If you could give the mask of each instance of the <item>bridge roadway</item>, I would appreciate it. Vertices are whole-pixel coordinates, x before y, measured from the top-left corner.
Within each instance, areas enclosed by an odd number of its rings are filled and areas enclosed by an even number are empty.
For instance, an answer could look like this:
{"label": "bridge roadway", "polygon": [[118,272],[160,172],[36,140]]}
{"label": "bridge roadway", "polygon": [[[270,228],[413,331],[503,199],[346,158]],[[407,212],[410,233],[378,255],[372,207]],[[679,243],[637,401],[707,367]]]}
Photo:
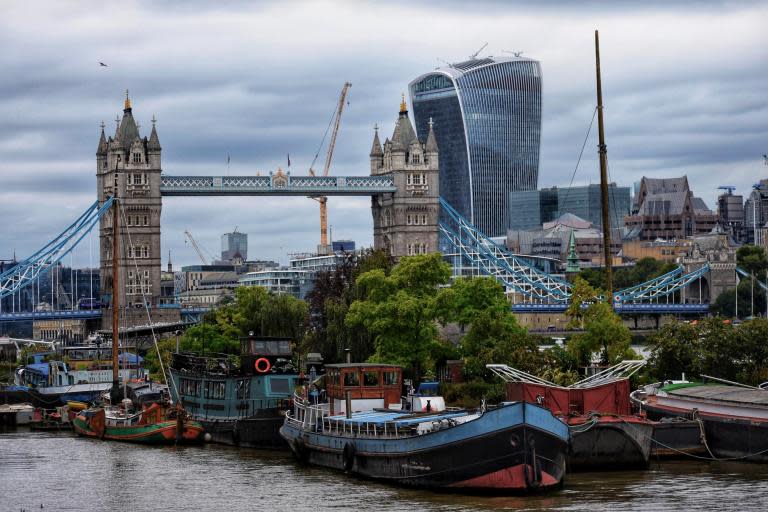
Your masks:
{"label": "bridge roadway", "polygon": [[[10,312],[0,312],[0,322],[12,322],[42,320],[80,319],[85,320],[101,318],[102,310],[61,310],[59,311]],[[638,303],[636,304],[619,304],[615,305],[616,312],[626,314],[706,314],[709,310],[709,304],[658,304]],[[564,313],[568,306],[564,304],[513,304],[512,311],[516,313]],[[181,308],[181,315],[188,318],[207,312],[210,308],[200,307],[191,307],[189,308]]]}
{"label": "bridge roadway", "polygon": [[392,175],[375,176],[294,176],[279,171],[266,176],[161,176],[161,196],[225,196],[229,195],[244,196],[260,195],[331,196],[355,196],[376,195],[384,193],[394,193],[396,189]]}
{"label": "bridge roadway", "polygon": [[[0,312],[0,322],[14,322],[44,320],[63,320],[67,319],[88,320],[97,319],[102,316],[102,310],[94,309],[90,310],[65,310],[45,311],[23,312]],[[182,317],[187,317],[201,314],[207,312],[210,308],[196,307],[181,308],[181,313]]]}

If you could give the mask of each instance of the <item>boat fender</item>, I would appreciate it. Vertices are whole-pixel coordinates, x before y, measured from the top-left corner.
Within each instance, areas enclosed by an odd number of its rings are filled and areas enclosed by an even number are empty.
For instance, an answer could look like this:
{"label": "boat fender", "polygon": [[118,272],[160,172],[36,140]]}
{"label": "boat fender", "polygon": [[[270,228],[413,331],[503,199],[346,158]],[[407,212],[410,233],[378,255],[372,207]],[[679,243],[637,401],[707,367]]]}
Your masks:
{"label": "boat fender", "polygon": [[259,373],[267,373],[271,368],[271,363],[267,358],[261,357],[256,360],[254,364],[255,370]]}
{"label": "boat fender", "polygon": [[348,442],[345,444],[342,455],[343,463],[343,467],[344,471],[351,471],[353,467],[355,459],[356,450],[354,444]]}
{"label": "boat fender", "polygon": [[240,442],[240,437],[239,433],[238,424],[236,420],[232,432],[232,439],[233,443],[235,446],[239,446]]}
{"label": "boat fender", "polygon": [[302,463],[306,463],[308,459],[308,453],[306,445],[304,441],[301,437],[298,437],[292,441],[292,449],[297,460]]}

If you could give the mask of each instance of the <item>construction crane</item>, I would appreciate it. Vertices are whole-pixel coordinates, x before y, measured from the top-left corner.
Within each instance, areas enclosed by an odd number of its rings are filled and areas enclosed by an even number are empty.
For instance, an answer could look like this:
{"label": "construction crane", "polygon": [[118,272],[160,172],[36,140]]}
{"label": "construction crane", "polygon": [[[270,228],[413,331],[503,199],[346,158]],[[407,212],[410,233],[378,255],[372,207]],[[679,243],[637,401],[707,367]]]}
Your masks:
{"label": "construction crane", "polygon": [[[341,119],[348,91],[352,84],[348,82],[345,82],[341,91],[336,111],[332,120],[333,126],[327,152],[325,164],[323,170],[322,176],[328,176],[329,171],[332,160]],[[311,197],[320,203],[320,245],[323,249],[328,246],[327,200],[326,196]],[[319,153],[319,150],[310,166],[309,172],[312,177],[316,175],[313,167]],[[325,139],[325,134],[323,140]]]}
{"label": "construction crane", "polygon": [[186,229],[184,233],[187,238],[192,245],[203,265],[209,265],[209,262],[204,255],[200,247],[196,241],[191,233]]}
{"label": "construction crane", "polygon": [[718,190],[722,190],[726,191],[727,195],[732,195],[735,190],[738,187],[731,185],[720,185],[722,186],[718,186]]}

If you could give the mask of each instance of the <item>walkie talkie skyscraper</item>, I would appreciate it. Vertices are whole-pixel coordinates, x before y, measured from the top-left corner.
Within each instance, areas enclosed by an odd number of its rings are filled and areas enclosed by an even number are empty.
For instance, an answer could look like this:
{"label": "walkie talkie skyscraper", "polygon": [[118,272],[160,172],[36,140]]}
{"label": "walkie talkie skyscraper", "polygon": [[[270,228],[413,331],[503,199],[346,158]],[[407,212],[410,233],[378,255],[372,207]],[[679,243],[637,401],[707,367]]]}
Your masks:
{"label": "walkie talkie skyscraper", "polygon": [[460,213],[489,236],[505,236],[508,224],[510,191],[537,190],[541,128],[541,104],[542,82],[539,61],[516,56],[476,58],[442,67],[418,77],[409,84],[410,96],[418,134],[421,139],[428,133],[430,118],[434,123],[434,131],[440,151],[440,195]]}

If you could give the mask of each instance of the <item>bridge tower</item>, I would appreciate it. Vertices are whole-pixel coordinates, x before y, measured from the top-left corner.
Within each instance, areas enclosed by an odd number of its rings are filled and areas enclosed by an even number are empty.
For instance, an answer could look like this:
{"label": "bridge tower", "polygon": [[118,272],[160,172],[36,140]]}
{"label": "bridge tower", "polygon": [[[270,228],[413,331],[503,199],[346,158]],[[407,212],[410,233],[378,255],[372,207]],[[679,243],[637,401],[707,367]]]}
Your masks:
{"label": "bridge tower", "polygon": [[372,197],[372,212],[374,228],[374,248],[387,250],[394,258],[410,255],[438,252],[439,185],[438,149],[431,119],[427,139],[423,142],[418,139],[408,116],[407,106],[403,97],[392,137],[386,139],[382,148],[376,127],[370,156],[372,176],[392,175],[396,189],[395,193],[386,193]]}
{"label": "bridge tower", "polygon": [[[116,119],[117,127],[114,137],[105,137],[103,122],[97,153],[97,196],[100,204],[116,193],[121,205],[121,215],[119,219],[122,253],[120,257],[120,304],[129,307],[142,304],[142,290],[152,305],[157,305],[160,292],[161,258],[160,235],[161,197],[161,148],[153,117],[150,138],[140,136],[139,126],[134,119],[130,100],[127,90],[122,119]],[[112,289],[112,210],[100,220],[100,275],[103,300],[111,305]],[[111,320],[111,315],[104,315],[105,321]],[[145,324],[147,314],[141,311]]]}

